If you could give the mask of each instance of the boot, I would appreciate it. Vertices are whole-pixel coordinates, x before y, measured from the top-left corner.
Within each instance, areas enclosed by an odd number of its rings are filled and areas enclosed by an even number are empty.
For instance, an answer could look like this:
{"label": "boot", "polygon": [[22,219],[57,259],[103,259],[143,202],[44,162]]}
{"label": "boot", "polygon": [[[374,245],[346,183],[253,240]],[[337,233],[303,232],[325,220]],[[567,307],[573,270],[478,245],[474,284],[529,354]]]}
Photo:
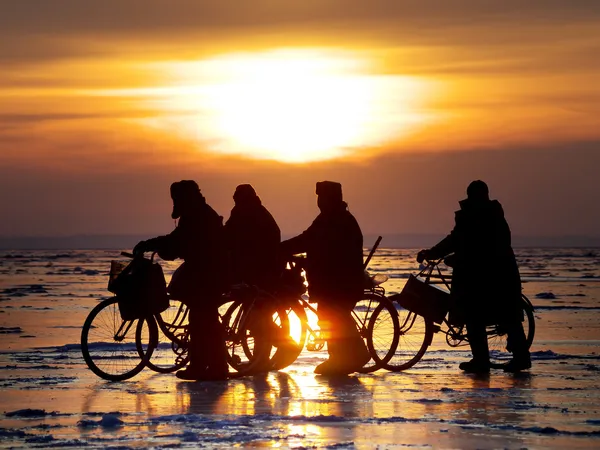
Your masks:
{"label": "boot", "polygon": [[183,380],[191,381],[195,381],[201,379],[204,375],[206,371],[206,368],[201,368],[194,366],[190,364],[185,368],[176,372],[176,377]]}
{"label": "boot", "polygon": [[531,369],[531,361],[529,352],[519,355],[515,354],[512,360],[511,360],[503,366],[504,372],[512,373],[516,373],[521,371]]}
{"label": "boot", "polygon": [[477,360],[473,359],[466,362],[459,363],[459,369],[460,369],[467,373],[481,374],[485,374],[490,372],[490,368],[491,368],[489,360]]}

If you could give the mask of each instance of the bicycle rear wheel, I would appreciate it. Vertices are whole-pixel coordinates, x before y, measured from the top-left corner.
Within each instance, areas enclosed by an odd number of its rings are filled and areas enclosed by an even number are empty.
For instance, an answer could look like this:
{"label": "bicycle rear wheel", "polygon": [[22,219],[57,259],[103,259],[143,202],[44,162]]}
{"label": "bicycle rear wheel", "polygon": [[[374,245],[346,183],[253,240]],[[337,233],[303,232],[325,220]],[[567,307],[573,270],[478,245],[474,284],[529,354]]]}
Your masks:
{"label": "bicycle rear wheel", "polygon": [[143,369],[152,355],[157,332],[154,320],[138,319],[127,321],[122,320],[119,310],[117,296],[103,301],[94,307],[84,322],[81,337],[81,349],[84,360],[92,372],[104,379],[112,381],[122,381],[133,377]]}
{"label": "bicycle rear wheel", "polygon": [[405,370],[415,365],[423,356],[431,342],[434,332],[433,322],[423,317],[405,309],[397,305],[395,305],[398,316],[399,325],[398,342],[394,353],[388,362],[383,363],[383,367],[388,370],[395,372]]}
{"label": "bicycle rear wheel", "polygon": [[358,372],[363,373],[368,373],[373,372],[383,367],[384,362],[387,362],[392,357],[397,344],[399,325],[396,312],[392,302],[383,295],[379,295],[374,293],[365,294],[364,298],[357,302],[353,310],[352,314],[360,334],[371,356],[371,360]]}
{"label": "bicycle rear wheel", "polygon": [[[500,364],[506,362],[512,358],[512,354],[507,351],[507,334],[505,328],[501,325],[493,325],[486,328],[488,336],[488,345],[492,364]],[[535,332],[535,319],[533,313],[533,308],[529,300],[523,294],[521,301],[524,319],[522,323],[526,339],[528,350],[534,340]]]}
{"label": "bicycle rear wheel", "polygon": [[147,364],[147,367],[154,371],[161,373],[171,373],[184,367],[189,361],[188,345],[189,339],[189,310],[187,306],[179,300],[170,299],[170,307],[158,315],[156,315],[157,327],[157,339],[154,351]]}

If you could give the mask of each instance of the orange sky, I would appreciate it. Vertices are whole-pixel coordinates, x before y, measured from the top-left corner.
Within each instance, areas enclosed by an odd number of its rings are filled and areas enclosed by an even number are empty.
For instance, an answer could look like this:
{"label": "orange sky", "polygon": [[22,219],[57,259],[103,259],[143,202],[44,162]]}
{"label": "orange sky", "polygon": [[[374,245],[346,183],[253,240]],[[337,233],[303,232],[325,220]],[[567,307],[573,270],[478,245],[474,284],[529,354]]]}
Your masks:
{"label": "orange sky", "polygon": [[341,180],[348,203],[366,233],[442,233],[452,226],[452,212],[471,178],[487,179],[493,196],[502,201],[515,235],[600,235],[600,214],[596,168],[600,166],[600,3],[593,1],[394,1],[362,2],[351,0],[274,2],[118,1],[91,2],[30,0],[0,4],[0,211],[0,236],[167,232],[171,228],[168,186],[172,180],[196,178],[209,202],[226,218],[232,205],[231,195],[237,183],[252,183],[287,235],[303,230],[316,214],[314,182],[324,179]]}

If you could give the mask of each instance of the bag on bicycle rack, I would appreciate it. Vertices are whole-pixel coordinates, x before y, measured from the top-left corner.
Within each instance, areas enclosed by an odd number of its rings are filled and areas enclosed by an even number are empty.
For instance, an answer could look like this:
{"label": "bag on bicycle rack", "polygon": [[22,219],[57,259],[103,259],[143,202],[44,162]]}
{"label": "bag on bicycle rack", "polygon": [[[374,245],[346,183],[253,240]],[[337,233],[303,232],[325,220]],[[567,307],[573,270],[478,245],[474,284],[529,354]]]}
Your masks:
{"label": "bag on bicycle rack", "polygon": [[436,323],[442,323],[450,308],[451,301],[449,292],[443,290],[432,284],[425,282],[411,274],[401,293],[390,296],[389,298],[399,303],[403,308],[429,319]]}
{"label": "bag on bicycle rack", "polygon": [[162,268],[158,263],[154,263],[147,259],[141,258],[132,260],[128,265],[115,261],[111,261],[111,270],[109,279],[108,290],[118,296],[118,304],[122,320],[133,320],[160,313],[169,307],[169,298],[167,292],[166,283]]}

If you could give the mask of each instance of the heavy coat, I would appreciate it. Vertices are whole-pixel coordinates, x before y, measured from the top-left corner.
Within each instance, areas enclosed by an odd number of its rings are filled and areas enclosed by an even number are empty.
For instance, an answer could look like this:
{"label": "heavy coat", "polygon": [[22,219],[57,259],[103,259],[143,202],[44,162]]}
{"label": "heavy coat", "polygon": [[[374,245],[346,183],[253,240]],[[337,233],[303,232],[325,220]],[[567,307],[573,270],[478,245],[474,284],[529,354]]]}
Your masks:
{"label": "heavy coat", "polygon": [[484,320],[489,323],[515,319],[520,314],[521,282],[516,260],[511,244],[511,233],[501,205],[497,200],[490,200],[475,202],[468,199],[460,202],[461,209],[455,213],[455,226],[451,233],[428,252],[430,258],[441,258],[454,253],[453,274],[451,293],[457,305],[457,316],[469,320]]}
{"label": "heavy coat", "polygon": [[279,259],[279,247],[281,239],[280,229],[275,220],[270,213],[262,204],[259,198],[255,198],[241,205],[237,205],[232,209],[230,217],[225,225],[225,240],[227,249],[229,253],[229,282],[234,283],[242,282],[267,288],[273,285],[281,275],[282,266]]}
{"label": "heavy coat", "polygon": [[175,271],[169,286],[169,291],[172,297],[193,303],[206,296],[215,297],[223,290],[224,256],[222,218],[207,204],[201,199],[190,214],[181,216],[176,228],[168,235],[156,237],[147,241],[145,246],[147,251],[156,251],[161,258],[171,260],[179,258],[184,259],[184,263]]}
{"label": "heavy coat", "polygon": [[319,214],[309,228],[299,235],[282,243],[282,254],[291,255],[306,252],[307,256],[307,265],[306,270],[309,294],[316,301],[332,302],[336,303],[345,302],[353,303],[360,299],[363,292],[363,237],[359,225],[344,203],[339,208]]}

